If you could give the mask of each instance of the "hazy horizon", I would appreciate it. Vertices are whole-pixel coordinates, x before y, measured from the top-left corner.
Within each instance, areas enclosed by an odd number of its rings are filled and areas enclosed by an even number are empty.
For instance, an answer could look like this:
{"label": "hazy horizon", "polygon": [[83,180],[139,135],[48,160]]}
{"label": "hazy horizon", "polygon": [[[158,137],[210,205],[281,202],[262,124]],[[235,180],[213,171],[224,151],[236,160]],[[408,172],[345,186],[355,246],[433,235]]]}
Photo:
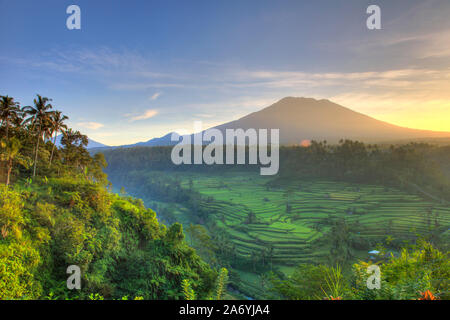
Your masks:
{"label": "hazy horizon", "polygon": [[[366,115],[337,104],[327,99],[317,99],[305,97],[285,97],[268,106],[265,106],[260,109],[238,118],[227,121],[216,126],[202,127],[200,131],[195,129],[194,126],[189,130],[181,132],[172,131],[182,135],[189,135],[200,132],[207,129],[218,128],[222,130],[225,128],[231,128],[236,129],[241,128],[245,130],[252,128],[260,129],[271,128],[279,128],[282,138],[280,142],[283,145],[299,145],[302,141],[309,140],[314,140],[318,141],[327,140],[328,142],[335,143],[342,139],[358,140],[363,142],[382,143],[388,143],[398,141],[418,141],[432,139],[450,139],[450,131],[434,131],[398,126]],[[323,119],[321,113],[323,110],[316,113],[314,118],[309,118],[302,124],[305,109],[319,107],[322,102],[330,103],[340,107],[348,112],[346,122],[349,123],[342,128],[337,128],[333,126],[337,115],[332,112],[323,115],[328,119]],[[299,110],[293,113],[278,115],[284,117],[282,124],[276,121],[268,112],[272,106],[278,110],[286,105],[285,100],[293,101],[292,107]],[[360,131],[368,128],[371,127],[372,131],[380,133],[380,138],[372,138],[361,136],[345,136],[350,131]],[[151,140],[164,137],[173,132],[167,132],[160,136],[156,136],[129,144],[115,145],[106,145],[109,147],[132,146],[136,144],[145,143]],[[312,127],[320,130],[323,137],[305,137],[299,132],[311,130]],[[287,143],[283,131],[294,124],[298,128],[298,132],[292,133],[287,133],[290,137]],[[383,124],[394,127],[398,132],[385,131]],[[258,117],[263,120],[249,123],[245,119]],[[415,131],[409,138],[401,135],[410,130]],[[314,105],[303,104],[301,100],[313,100]],[[365,124],[358,123],[362,120],[354,117],[361,114]],[[334,129],[338,134],[329,132]],[[163,146],[167,141],[162,141]],[[384,134],[385,138],[381,138]]]}

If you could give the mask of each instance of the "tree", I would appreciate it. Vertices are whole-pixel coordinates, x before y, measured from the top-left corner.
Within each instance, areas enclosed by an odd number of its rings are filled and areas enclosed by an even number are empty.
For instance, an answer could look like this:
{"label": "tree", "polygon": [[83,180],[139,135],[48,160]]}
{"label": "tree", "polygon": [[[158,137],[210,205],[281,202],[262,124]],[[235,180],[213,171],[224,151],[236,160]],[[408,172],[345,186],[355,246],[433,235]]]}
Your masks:
{"label": "tree", "polygon": [[257,219],[255,213],[253,211],[249,211],[247,214],[247,219],[243,222],[246,224],[252,224],[257,223]]}
{"label": "tree", "polygon": [[37,98],[34,99],[34,106],[28,106],[24,107],[23,111],[30,117],[25,120],[25,123],[31,123],[32,125],[33,131],[36,130],[36,144],[34,161],[33,172],[33,178],[36,174],[36,169],[38,157],[39,147],[40,141],[44,132],[48,129],[52,113],[54,112],[50,111],[53,107],[53,106],[47,102],[51,101],[51,99],[37,95]]}
{"label": "tree", "polygon": [[225,291],[226,293],[226,288],[228,280],[228,271],[226,268],[222,268],[219,273],[217,280],[216,287],[216,300],[221,300],[223,297]]}
{"label": "tree", "polygon": [[[11,189],[4,185],[0,185],[0,228],[2,237],[6,238],[11,230],[13,234],[13,238],[20,239],[22,234],[21,227],[25,220],[22,214],[22,210],[24,206],[24,204],[19,194]],[[2,275],[1,270],[0,275]]]}
{"label": "tree", "polygon": [[179,245],[184,239],[183,227],[182,226],[180,223],[173,223],[169,228],[166,237],[168,242],[172,244],[173,245]]}
{"label": "tree", "polygon": [[81,163],[87,162],[90,157],[85,148],[88,143],[88,137],[82,134],[78,131],[70,129],[63,131],[63,136],[60,143],[64,146],[64,160],[66,164],[71,165],[75,165],[76,168]]}
{"label": "tree", "polygon": [[293,188],[288,188],[285,192],[283,196],[285,199],[286,197],[286,213],[290,213],[292,208],[291,203],[291,199],[294,193],[295,192],[291,189]]}
{"label": "tree", "polygon": [[7,96],[1,96],[0,99],[0,118],[3,126],[4,123],[5,127],[5,133],[6,139],[7,141],[9,137],[9,133],[10,123],[19,117],[20,110],[19,103],[14,101],[14,98]]}
{"label": "tree", "polygon": [[[91,163],[88,168],[89,175],[93,178],[93,180],[104,185],[108,185],[107,175],[103,170],[107,167],[107,163],[104,157],[103,153],[96,153],[92,159]],[[122,196],[126,195],[126,190],[122,187],[120,191],[120,193]]]}
{"label": "tree", "polygon": [[331,267],[325,265],[303,264],[299,264],[296,268],[291,276],[285,278],[281,278],[272,273],[270,280],[272,287],[272,291],[281,296],[282,298],[290,300],[298,300],[321,299],[332,299],[341,298],[346,295],[349,289],[343,276],[341,268],[339,266]]}
{"label": "tree", "polygon": [[0,159],[6,162],[7,166],[7,170],[6,185],[10,185],[10,175],[13,167],[13,163],[16,162],[26,167],[28,166],[29,158],[25,157],[20,154],[21,143],[17,138],[13,137],[8,140],[2,140],[0,143],[2,150],[0,154]]}
{"label": "tree", "polygon": [[59,111],[55,111],[51,116],[50,118],[51,124],[51,137],[54,133],[54,139],[50,158],[49,167],[51,166],[55,147],[56,145],[56,141],[58,132],[63,132],[62,129],[68,130],[67,129],[67,125],[63,122],[68,119],[68,117],[64,115]]}
{"label": "tree", "polygon": [[327,267],[323,265],[301,264],[297,266],[292,275],[283,279],[273,273],[270,279],[272,286],[272,291],[284,299],[293,300],[320,299],[323,297],[322,287],[325,286],[326,271]]}
{"label": "tree", "polygon": [[207,259],[207,261],[211,262],[215,260],[214,251],[217,249],[208,232],[206,228],[201,225],[194,225],[190,223],[186,230],[190,237],[190,244],[196,248],[201,256]]}
{"label": "tree", "polygon": [[351,259],[352,255],[350,248],[351,247],[350,238],[349,227],[345,219],[340,218],[333,221],[329,236],[330,236],[331,243],[330,256],[329,254],[330,263],[334,265],[344,265]]}

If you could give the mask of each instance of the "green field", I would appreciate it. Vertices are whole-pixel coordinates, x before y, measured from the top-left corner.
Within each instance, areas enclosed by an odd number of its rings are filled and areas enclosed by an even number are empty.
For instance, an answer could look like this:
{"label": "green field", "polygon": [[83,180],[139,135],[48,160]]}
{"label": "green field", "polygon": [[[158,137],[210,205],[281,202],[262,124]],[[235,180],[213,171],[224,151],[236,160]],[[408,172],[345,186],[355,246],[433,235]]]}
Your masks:
{"label": "green field", "polygon": [[[330,255],[331,243],[326,239],[331,227],[330,221],[337,218],[344,219],[349,228],[349,232],[352,237],[365,240],[364,244],[351,249],[355,259],[369,259],[368,251],[375,249],[376,243],[384,243],[388,235],[397,241],[410,240],[419,235],[426,235],[433,228],[439,227],[443,237],[448,238],[450,222],[450,208],[446,205],[427,200],[418,195],[408,194],[397,189],[380,186],[316,180],[288,182],[279,184],[274,188],[267,185],[272,178],[250,173],[233,173],[217,175],[184,173],[178,176],[183,188],[189,188],[189,184],[206,198],[211,197],[214,201],[202,201],[201,206],[213,215],[212,219],[231,241],[236,255],[243,260],[253,261],[255,255],[260,259],[258,263],[265,263],[273,269],[289,274],[293,267],[301,263],[326,262]],[[258,275],[249,268],[238,270],[242,282],[240,287],[248,294],[257,294],[261,287]],[[178,204],[174,209],[177,219],[185,225],[189,223],[189,210]],[[247,220],[250,214],[254,217],[252,222]],[[289,202],[290,209],[286,209]]]}

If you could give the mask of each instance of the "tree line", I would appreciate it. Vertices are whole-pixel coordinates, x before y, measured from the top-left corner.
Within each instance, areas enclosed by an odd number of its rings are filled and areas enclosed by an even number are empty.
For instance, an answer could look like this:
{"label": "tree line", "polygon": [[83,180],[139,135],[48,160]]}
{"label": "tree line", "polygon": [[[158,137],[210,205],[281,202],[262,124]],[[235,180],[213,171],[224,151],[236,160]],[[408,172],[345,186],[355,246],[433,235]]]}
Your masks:
{"label": "tree line", "polygon": [[[51,103],[52,99],[37,94],[32,105],[23,106],[11,96],[0,96],[0,107],[1,159],[2,167],[1,176],[6,185],[10,185],[12,175],[28,175],[30,179],[38,175],[46,176],[55,171],[59,173],[65,169],[70,168],[87,174],[88,168],[94,162],[99,164],[106,165],[103,156],[99,154],[92,159],[86,149],[88,142],[88,137],[78,131],[68,127],[66,122],[69,118],[60,111],[55,109]],[[91,168],[91,173],[95,173],[95,179],[106,180],[100,170]],[[61,149],[57,145],[57,134],[61,134]]]}
{"label": "tree line", "polygon": [[[154,211],[145,207],[141,200],[112,193],[107,177],[103,170],[107,164],[102,153],[91,156],[87,150],[88,137],[67,126],[68,117],[53,107],[51,99],[37,95],[31,106],[22,106],[10,96],[0,96],[0,165],[1,169],[0,182],[0,300],[11,299],[126,299],[135,297],[141,299],[186,299],[182,286],[187,283],[197,299],[217,297],[221,298],[225,282],[217,278],[218,273],[202,260],[185,242],[182,224],[177,223],[167,226],[159,222]],[[66,269],[70,265],[80,266],[82,277],[82,290],[68,290]],[[57,135],[61,133],[61,147],[57,142]]]}
{"label": "tree line", "polygon": [[[303,178],[323,178],[349,182],[376,184],[397,187],[412,193],[422,192],[422,196],[432,195],[444,201],[450,202],[450,168],[448,164],[450,160],[450,147],[414,142],[397,145],[384,145],[366,144],[358,141],[342,140],[337,144],[329,144],[325,141],[312,141],[309,147],[295,146],[280,146],[280,168],[279,172],[267,187],[275,187],[285,180],[297,180]],[[258,172],[260,164],[252,165],[215,165],[176,165],[172,163],[170,155],[172,147],[135,147],[131,148],[120,148],[108,150],[101,150],[109,164],[105,172],[114,180],[124,176],[133,171],[149,172],[155,171],[221,173],[231,171],[247,171]]]}

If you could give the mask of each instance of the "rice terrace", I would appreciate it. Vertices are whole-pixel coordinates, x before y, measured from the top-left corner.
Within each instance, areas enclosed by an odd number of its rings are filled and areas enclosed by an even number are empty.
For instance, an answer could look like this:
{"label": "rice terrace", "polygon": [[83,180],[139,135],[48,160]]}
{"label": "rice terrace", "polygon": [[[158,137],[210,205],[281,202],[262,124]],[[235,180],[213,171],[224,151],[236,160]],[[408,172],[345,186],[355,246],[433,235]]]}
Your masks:
{"label": "rice terrace", "polygon": [[[450,235],[450,208],[447,204],[415,194],[408,193],[393,187],[310,179],[292,182],[288,181],[277,181],[272,177],[261,176],[256,172],[247,173],[243,172],[218,174],[204,173],[192,174],[159,172],[166,177],[170,176],[179,181],[182,188],[198,191],[204,198],[198,206],[208,214],[208,221],[216,221],[212,233],[217,241],[219,249],[229,248],[234,261],[241,260],[243,267],[238,270],[239,281],[234,282],[238,290],[247,295],[259,298],[264,296],[264,279],[261,280],[261,270],[277,271],[290,276],[297,265],[305,263],[337,263],[339,259],[331,254],[333,241],[343,241],[338,245],[349,252],[345,253],[352,260],[373,258],[368,252],[377,248],[377,244],[406,243],[419,237],[435,233],[437,229],[444,230],[441,241],[449,243]],[[181,204],[174,206],[164,202],[152,201],[152,197],[138,192],[148,206],[156,209],[169,208],[174,214],[170,217],[186,226],[199,221],[197,215]],[[383,252],[387,257],[391,254],[398,255],[398,251]],[[133,175],[145,176],[144,172],[133,172]],[[164,212],[160,218],[165,219]]]}

